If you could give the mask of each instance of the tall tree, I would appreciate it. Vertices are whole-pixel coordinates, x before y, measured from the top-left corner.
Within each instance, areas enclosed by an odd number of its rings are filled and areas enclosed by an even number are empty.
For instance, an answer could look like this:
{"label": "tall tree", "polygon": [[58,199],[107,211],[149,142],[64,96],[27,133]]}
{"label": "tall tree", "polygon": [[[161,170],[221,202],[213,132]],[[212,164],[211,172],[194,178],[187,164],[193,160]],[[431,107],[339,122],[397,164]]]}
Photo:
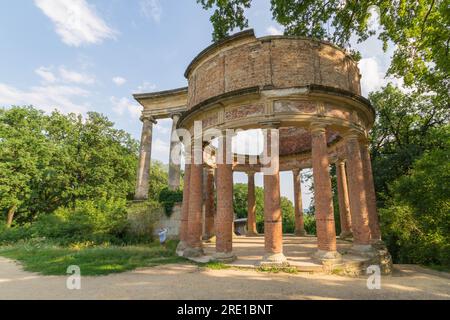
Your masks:
{"label": "tall tree", "polygon": [[45,138],[42,128],[44,127],[46,119],[42,112],[35,110],[30,107],[20,108],[13,107],[9,112],[0,108],[0,208],[2,208],[7,212],[6,221],[7,226],[10,227],[17,212],[23,209],[23,205],[32,197],[33,191],[32,185],[42,178],[41,172],[47,167],[49,161],[50,147]]}
{"label": "tall tree", "polygon": [[445,137],[436,133],[436,129],[448,123],[450,116],[446,103],[435,100],[433,95],[426,95],[417,93],[406,94],[392,85],[388,85],[380,91],[368,95],[377,112],[375,124],[371,132],[371,146],[373,165],[376,173],[375,177],[376,188],[380,195],[387,195],[389,192],[388,185],[409,170],[414,161],[420,157],[425,151],[437,148],[444,148],[446,144]]}
{"label": "tall tree", "polygon": [[7,225],[11,224],[14,216],[27,222],[40,213],[49,213],[61,206],[74,206],[77,200],[113,199],[123,199],[133,196],[138,144],[128,133],[114,128],[112,123],[103,115],[96,113],[88,113],[85,119],[75,114],[64,115],[56,111],[49,115],[30,107],[14,107],[7,109],[0,109],[0,212],[7,215]]}

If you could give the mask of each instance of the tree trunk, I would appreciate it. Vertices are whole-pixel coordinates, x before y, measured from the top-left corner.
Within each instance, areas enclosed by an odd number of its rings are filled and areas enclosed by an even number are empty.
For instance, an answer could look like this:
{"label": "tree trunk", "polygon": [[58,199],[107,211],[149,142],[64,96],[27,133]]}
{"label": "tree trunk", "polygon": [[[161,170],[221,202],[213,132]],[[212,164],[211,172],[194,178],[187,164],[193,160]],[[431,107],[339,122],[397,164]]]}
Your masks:
{"label": "tree trunk", "polygon": [[11,227],[13,220],[14,214],[16,210],[16,205],[14,205],[8,210],[6,226],[9,228]]}

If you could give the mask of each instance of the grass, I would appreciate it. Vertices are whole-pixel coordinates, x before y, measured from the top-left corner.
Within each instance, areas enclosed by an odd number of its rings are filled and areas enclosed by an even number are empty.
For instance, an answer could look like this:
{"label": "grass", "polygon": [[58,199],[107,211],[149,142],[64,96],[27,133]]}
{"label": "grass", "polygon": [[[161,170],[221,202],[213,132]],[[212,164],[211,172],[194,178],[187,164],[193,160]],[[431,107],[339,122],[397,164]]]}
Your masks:
{"label": "grass", "polygon": [[175,252],[177,241],[168,241],[164,247],[157,243],[153,243],[148,245],[132,246],[103,246],[81,247],[64,247],[48,244],[31,244],[25,243],[0,247],[0,256],[16,260],[20,262],[26,271],[37,272],[44,275],[67,275],[67,269],[69,265],[79,265],[82,275],[105,275],[113,273],[118,273],[135,269],[139,267],[148,267],[165,264],[176,263],[186,260],[177,256]]}
{"label": "grass", "polygon": [[275,273],[281,273],[279,272],[285,273],[296,274],[298,273],[298,269],[294,267],[284,266],[286,267],[270,266],[261,266],[256,269],[256,270],[260,272]]}
{"label": "grass", "polygon": [[204,263],[200,263],[198,264],[199,266],[214,270],[218,270],[229,269],[232,267],[221,262],[213,261],[209,261],[211,262]]}

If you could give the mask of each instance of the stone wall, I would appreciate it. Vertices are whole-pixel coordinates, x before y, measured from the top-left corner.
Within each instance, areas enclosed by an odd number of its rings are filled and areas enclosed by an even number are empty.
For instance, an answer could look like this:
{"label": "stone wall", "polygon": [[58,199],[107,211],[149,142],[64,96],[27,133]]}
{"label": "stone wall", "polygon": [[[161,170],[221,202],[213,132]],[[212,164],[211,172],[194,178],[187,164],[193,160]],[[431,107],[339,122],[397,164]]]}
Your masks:
{"label": "stone wall", "polygon": [[131,205],[128,214],[128,219],[130,223],[130,232],[137,236],[142,236],[153,237],[156,241],[158,238],[158,229],[164,228],[168,228],[168,239],[178,239],[179,235],[179,229],[181,217],[181,202],[174,205],[172,213],[170,217],[166,215],[163,208],[159,206],[155,206],[146,202],[136,202]]}
{"label": "stone wall", "polygon": [[[167,235],[169,239],[178,239],[179,235],[179,230],[181,218],[181,203],[176,203],[173,208],[172,213],[169,218],[164,212],[164,210],[161,211],[160,218],[158,222],[157,221],[155,231],[156,233],[158,229],[165,228],[169,231]],[[157,237],[157,232],[156,235]]]}

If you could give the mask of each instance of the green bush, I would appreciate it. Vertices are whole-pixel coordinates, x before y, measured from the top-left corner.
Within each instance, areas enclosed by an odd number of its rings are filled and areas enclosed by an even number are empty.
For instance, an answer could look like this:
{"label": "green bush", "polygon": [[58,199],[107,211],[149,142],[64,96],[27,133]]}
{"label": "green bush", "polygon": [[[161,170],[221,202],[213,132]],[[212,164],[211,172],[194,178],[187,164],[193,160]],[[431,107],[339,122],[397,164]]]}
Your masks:
{"label": "green bush", "polygon": [[34,223],[15,227],[8,229],[3,227],[0,231],[0,243],[12,243],[22,240],[27,240],[35,238],[45,238],[57,243],[66,245],[67,244],[86,241],[96,243],[103,243],[107,242],[117,244],[123,243],[128,225],[125,200],[104,200],[90,201],[77,201],[74,208],[69,208],[61,207],[51,214],[39,216]]}
{"label": "green bush", "polygon": [[5,224],[1,222],[0,227],[0,244],[8,244],[17,242],[21,240],[27,240],[31,238],[32,236],[31,227],[30,229],[30,224],[25,224],[19,227],[19,226],[15,227],[7,228]]}
{"label": "green bush", "polygon": [[175,190],[170,190],[170,189],[166,187],[161,190],[159,194],[159,201],[163,206],[164,207],[166,216],[168,217],[172,214],[174,203],[178,203],[183,201],[183,191],[179,189]]}
{"label": "green bush", "polygon": [[390,185],[392,196],[387,203],[386,207],[380,210],[381,222],[384,239],[396,263],[415,263],[427,265],[438,265],[450,268],[450,147],[440,150],[433,150],[415,162],[408,175],[403,176]]}
{"label": "green bush", "polygon": [[304,226],[305,230],[308,235],[316,235],[316,222],[315,217],[313,214],[309,214],[305,213],[304,216]]}
{"label": "green bush", "polygon": [[158,222],[163,210],[160,203],[152,200],[149,200],[144,202],[134,202],[129,205],[127,209],[127,213],[128,217],[129,225],[128,231],[126,235],[126,243],[145,243],[152,241],[155,224]]}

